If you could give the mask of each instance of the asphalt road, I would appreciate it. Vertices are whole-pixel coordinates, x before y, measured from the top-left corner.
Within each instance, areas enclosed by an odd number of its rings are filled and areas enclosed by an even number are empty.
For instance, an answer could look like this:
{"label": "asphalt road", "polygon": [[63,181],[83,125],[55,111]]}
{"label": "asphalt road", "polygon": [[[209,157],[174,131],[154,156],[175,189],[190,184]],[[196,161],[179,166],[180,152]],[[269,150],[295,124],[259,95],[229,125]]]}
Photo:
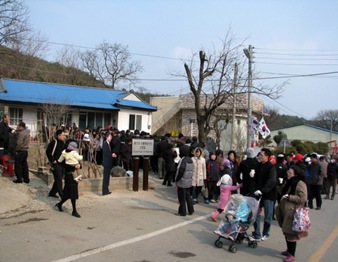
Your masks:
{"label": "asphalt road", "polygon": [[[126,261],[130,262],[183,261],[261,261],[283,261],[283,257],[279,254],[285,247],[284,238],[275,220],[271,230],[271,236],[267,241],[259,242],[257,248],[248,247],[247,242],[236,245],[238,249],[237,253],[228,252],[229,242],[225,240],[222,248],[215,247],[214,243],[217,238],[213,232],[218,225],[209,219],[209,215],[215,210],[216,204],[208,205],[201,203],[195,205],[195,212],[192,216],[180,217],[174,215],[177,209],[176,189],[162,186],[160,180],[156,179],[156,190],[134,192],[130,191],[116,192],[104,197],[94,193],[81,194],[79,201],[79,211],[81,218],[72,217],[70,203],[66,204],[65,212],[56,211],[52,206],[57,200],[48,200],[51,208],[22,213],[16,216],[0,219],[0,262],[41,261]],[[337,200],[325,200],[321,211],[311,210],[310,216],[312,223],[309,237],[300,241],[297,246],[296,261],[320,262],[337,261],[338,253],[338,238]],[[0,203],[6,203],[8,197],[1,195]],[[251,233],[252,227],[247,231]]]}

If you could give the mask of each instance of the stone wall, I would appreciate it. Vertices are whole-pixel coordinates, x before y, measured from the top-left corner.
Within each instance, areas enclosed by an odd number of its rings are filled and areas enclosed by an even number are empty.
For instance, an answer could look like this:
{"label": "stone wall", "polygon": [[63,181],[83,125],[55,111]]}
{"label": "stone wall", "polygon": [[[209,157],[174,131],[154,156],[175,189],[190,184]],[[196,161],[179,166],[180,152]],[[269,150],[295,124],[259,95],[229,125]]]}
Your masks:
{"label": "stone wall", "polygon": [[[124,190],[128,190],[133,191],[133,177],[110,177],[110,184],[109,188],[111,191]],[[82,180],[79,184],[79,191],[83,192],[87,191],[96,192],[102,192],[102,178],[89,178]],[[51,187],[53,182],[53,175],[49,171],[42,167],[39,167],[38,170],[29,170],[45,182],[49,186]],[[148,189],[155,189],[155,182],[150,176],[148,179]],[[139,190],[143,190],[143,177],[142,172],[139,176]]]}

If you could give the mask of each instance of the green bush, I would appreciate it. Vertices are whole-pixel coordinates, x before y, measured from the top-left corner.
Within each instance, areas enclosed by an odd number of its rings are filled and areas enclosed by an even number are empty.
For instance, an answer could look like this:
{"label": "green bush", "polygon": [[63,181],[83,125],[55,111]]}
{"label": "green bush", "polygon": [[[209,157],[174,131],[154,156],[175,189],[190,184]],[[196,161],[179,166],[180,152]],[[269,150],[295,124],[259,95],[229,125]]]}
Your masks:
{"label": "green bush", "polygon": [[292,142],[291,140],[291,145],[296,148],[298,145],[302,144],[302,141],[300,140],[293,140]]}

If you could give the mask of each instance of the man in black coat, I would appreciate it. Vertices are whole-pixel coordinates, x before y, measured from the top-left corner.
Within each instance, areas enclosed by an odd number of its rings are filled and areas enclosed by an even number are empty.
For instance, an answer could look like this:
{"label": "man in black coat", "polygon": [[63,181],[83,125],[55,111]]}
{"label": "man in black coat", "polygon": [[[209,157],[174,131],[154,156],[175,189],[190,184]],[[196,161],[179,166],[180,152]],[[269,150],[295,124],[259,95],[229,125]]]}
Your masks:
{"label": "man in black coat", "polygon": [[121,140],[119,136],[119,131],[117,130],[113,130],[112,135],[112,139],[110,143],[113,160],[113,167],[116,166],[120,166],[120,154],[121,144]]}
{"label": "man in black coat", "polygon": [[321,191],[323,180],[323,175],[321,167],[318,162],[318,158],[317,154],[314,153],[310,155],[311,160],[311,164],[308,167],[310,174],[310,178],[309,182],[310,186],[309,199],[309,208],[312,209],[313,207],[313,199],[316,198],[316,206],[317,204],[316,210],[320,210],[322,204]]}
{"label": "man in black coat", "polygon": [[66,139],[64,131],[62,129],[58,129],[55,134],[56,138],[52,139],[50,143],[48,145],[46,150],[46,154],[51,166],[51,170],[54,178],[54,182],[52,188],[49,193],[50,198],[51,197],[56,197],[57,192],[62,200],[63,192],[62,190],[63,186],[62,180],[63,176],[63,165],[62,163],[58,163],[58,159],[60,158],[62,152],[65,148],[65,139]]}
{"label": "man in black coat", "polygon": [[9,134],[13,131],[15,131],[10,127],[8,126],[9,116],[6,114],[3,115],[3,119],[0,123],[0,147],[3,148],[4,148],[4,155],[6,155],[8,154],[9,140]]}
{"label": "man in black coat", "polygon": [[261,236],[260,225],[261,216],[258,211],[258,215],[254,224],[255,231],[253,233],[253,238],[261,240],[267,240],[269,236],[271,224],[273,216],[274,206],[277,196],[277,176],[275,166],[270,162],[270,158],[272,154],[268,148],[262,148],[259,154],[259,163],[256,167],[254,176],[255,182],[256,191],[253,193],[257,196],[261,196],[260,208],[264,207],[264,220],[263,233]]}
{"label": "man in black coat", "polygon": [[102,154],[103,156],[102,161],[102,165],[104,169],[103,174],[102,195],[107,195],[112,193],[109,190],[110,172],[113,166],[113,159],[112,155],[113,155],[111,148],[111,144],[112,136],[110,132],[108,131],[106,135],[106,138],[102,146]]}
{"label": "man in black coat", "polygon": [[164,176],[164,164],[165,162],[163,157],[165,152],[168,147],[168,142],[165,136],[163,136],[162,135],[161,140],[157,145],[155,149],[158,156],[158,171],[159,177],[161,180]]}
{"label": "man in black coat", "polygon": [[333,201],[336,193],[337,184],[338,172],[338,167],[337,160],[335,156],[331,156],[330,163],[329,163],[327,168],[327,172],[326,189],[327,189],[326,196],[324,199],[329,199],[330,191],[330,190],[332,186],[331,199]]}
{"label": "man in black coat", "polygon": [[240,189],[240,193],[245,196],[249,194],[254,192],[255,186],[254,173],[253,175],[256,166],[258,162],[255,158],[255,154],[253,149],[252,148],[248,148],[246,152],[246,154],[247,158],[240,163],[237,175],[237,180],[240,185],[242,182],[242,186]]}

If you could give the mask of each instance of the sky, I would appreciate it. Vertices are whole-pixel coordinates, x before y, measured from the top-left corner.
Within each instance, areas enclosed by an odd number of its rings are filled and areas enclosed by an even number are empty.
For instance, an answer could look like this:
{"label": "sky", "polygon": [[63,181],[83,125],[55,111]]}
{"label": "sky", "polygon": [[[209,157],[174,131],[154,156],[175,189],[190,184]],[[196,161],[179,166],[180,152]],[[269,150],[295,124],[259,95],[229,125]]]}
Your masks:
{"label": "sky", "polygon": [[254,74],[253,85],[273,86],[288,83],[283,89],[282,97],[276,100],[262,97],[266,106],[277,109],[280,114],[299,116],[310,120],[322,110],[336,110],[338,106],[337,92],[338,80],[338,17],[336,13],[338,9],[338,1],[333,0],[171,0],[25,0],[30,12],[30,22],[33,28],[45,35],[50,44],[47,56],[50,61],[57,61],[57,51],[65,45],[81,47],[81,51],[94,48],[104,41],[110,43],[118,43],[128,47],[133,59],[140,62],[145,70],[137,76],[142,80],[137,84],[152,92],[162,94],[177,95],[190,92],[187,81],[173,81],[172,72],[184,72],[182,58],[187,59],[200,50],[211,50],[213,46],[219,46],[229,29],[246,49],[251,44],[254,48],[253,70]]}

